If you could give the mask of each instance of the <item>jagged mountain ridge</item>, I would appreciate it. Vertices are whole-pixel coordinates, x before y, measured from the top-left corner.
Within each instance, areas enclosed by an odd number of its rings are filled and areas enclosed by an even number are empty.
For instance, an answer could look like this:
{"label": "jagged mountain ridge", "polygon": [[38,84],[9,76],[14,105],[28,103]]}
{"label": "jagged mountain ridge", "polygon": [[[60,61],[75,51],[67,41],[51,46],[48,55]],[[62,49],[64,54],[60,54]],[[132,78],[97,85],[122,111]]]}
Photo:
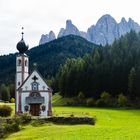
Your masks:
{"label": "jagged mountain ridge", "polygon": [[[123,35],[124,35],[131,30],[138,32],[140,31],[140,25],[134,21],[130,18],[129,19],[127,22],[124,16],[118,24],[115,19],[111,16],[107,14],[108,15],[104,15],[97,21],[96,25],[92,25],[92,26],[88,28],[87,32],[79,31],[77,27],[73,24],[71,20],[67,20],[66,22],[66,26],[65,28],[61,28],[59,33],[58,34],[57,38],[59,38],[63,36],[69,35],[71,34],[80,36],[84,38],[93,43],[100,45],[100,44],[104,46],[107,44],[112,44],[114,40],[119,38]],[[54,40],[55,38],[49,35],[50,33],[46,35],[42,35],[40,40],[39,44],[43,44],[48,42]],[[55,34],[54,35],[55,37]]]}
{"label": "jagged mountain ridge", "polygon": [[42,44],[44,44],[51,41],[56,39],[55,33],[52,31],[50,31],[49,34],[44,35],[43,33],[41,36],[41,38],[39,42],[40,46]]}

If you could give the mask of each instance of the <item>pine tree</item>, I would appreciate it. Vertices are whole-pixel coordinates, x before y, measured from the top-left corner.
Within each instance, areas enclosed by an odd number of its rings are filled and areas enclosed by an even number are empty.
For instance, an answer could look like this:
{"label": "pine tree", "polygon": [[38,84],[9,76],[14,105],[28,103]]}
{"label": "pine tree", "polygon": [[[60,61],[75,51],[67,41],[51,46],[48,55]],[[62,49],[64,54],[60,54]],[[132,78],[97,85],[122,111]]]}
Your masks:
{"label": "pine tree", "polygon": [[131,98],[134,97],[134,92],[135,88],[134,90],[135,84],[135,82],[136,72],[134,67],[132,67],[129,74],[128,79],[128,91],[129,95]]}
{"label": "pine tree", "polygon": [[2,84],[0,89],[1,95],[1,99],[6,102],[7,101],[9,101],[10,97],[10,93],[8,87],[7,87],[3,84]]}

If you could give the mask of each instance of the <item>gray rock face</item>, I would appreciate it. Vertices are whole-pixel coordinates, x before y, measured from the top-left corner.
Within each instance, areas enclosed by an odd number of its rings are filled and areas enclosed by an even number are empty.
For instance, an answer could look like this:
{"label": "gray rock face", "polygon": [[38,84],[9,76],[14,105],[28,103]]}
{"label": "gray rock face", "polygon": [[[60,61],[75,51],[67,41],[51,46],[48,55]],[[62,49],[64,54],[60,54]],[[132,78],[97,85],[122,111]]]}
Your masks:
{"label": "gray rock face", "polygon": [[126,20],[124,19],[126,18],[122,18],[120,23],[118,24],[118,28],[119,36],[123,35],[130,31],[130,29],[128,24]]}
{"label": "gray rock face", "polygon": [[109,15],[105,15],[101,17],[98,21],[96,25],[89,28],[87,33],[90,38],[89,41],[96,43],[94,44],[99,44],[106,45],[107,43],[110,44],[114,41],[115,38],[118,38],[119,34],[118,33],[117,22]]}
{"label": "gray rock face", "polygon": [[135,30],[137,32],[139,32],[140,31],[140,27],[138,23],[134,22],[134,20],[133,20],[130,18],[129,17],[128,24],[129,28]]}
{"label": "gray rock face", "polygon": [[53,31],[50,31],[49,34],[43,35],[45,34],[42,35],[40,41],[39,40],[39,45],[44,44],[53,40],[57,38],[56,37]]}
{"label": "gray rock face", "polygon": [[[80,36],[88,40],[89,41],[94,43],[100,45],[100,44],[104,46],[107,44],[112,44],[114,40],[119,38],[123,35],[124,35],[131,30],[136,30],[134,31],[139,32],[140,30],[140,25],[135,22],[130,18],[129,18],[128,22],[124,19],[126,18],[122,18],[120,22],[118,24],[116,21],[113,17],[107,14],[108,15],[104,15],[97,21],[96,25],[92,25],[92,26],[88,28],[87,32],[79,31],[77,27],[74,25],[73,25],[71,20],[67,20],[66,22],[66,26],[65,28],[61,28],[59,34],[58,33],[58,38],[64,36],[69,35],[71,34]],[[50,35],[42,35],[39,44],[43,44],[52,40],[55,39],[55,34],[52,32],[48,34]]]}
{"label": "gray rock face", "polygon": [[61,28],[59,34],[58,33],[58,38],[64,36],[72,34],[72,35],[76,35],[80,36],[80,32],[79,31],[75,25],[73,25],[71,20],[67,20],[66,23],[66,28],[64,29],[65,28]]}
{"label": "gray rock face", "polygon": [[87,39],[92,42],[96,44],[102,44],[104,46],[107,44],[112,44],[114,40],[119,38],[123,35],[124,35],[129,32],[131,31],[129,30],[136,30],[134,31],[139,32],[140,30],[140,26],[135,22],[131,19],[130,18],[128,22],[124,19],[126,18],[122,18],[120,23],[117,23],[114,18],[109,15],[105,15],[101,17],[98,21],[95,26],[91,26],[88,30],[87,33],[88,38]]}

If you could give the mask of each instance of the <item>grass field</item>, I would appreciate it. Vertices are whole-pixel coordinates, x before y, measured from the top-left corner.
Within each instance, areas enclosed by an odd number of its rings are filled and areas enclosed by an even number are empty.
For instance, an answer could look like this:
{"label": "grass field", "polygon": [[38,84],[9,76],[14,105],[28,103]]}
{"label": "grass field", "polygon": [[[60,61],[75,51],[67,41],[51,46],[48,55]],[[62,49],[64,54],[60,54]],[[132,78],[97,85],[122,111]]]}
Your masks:
{"label": "grass field", "polygon": [[139,140],[140,138],[140,110],[135,110],[115,109],[102,109],[96,108],[76,107],[53,107],[53,111],[58,114],[60,114],[63,112],[71,114],[72,112],[75,113],[80,113],[84,112],[85,113],[89,113],[90,116],[96,116],[97,120],[95,125],[63,125],[47,124],[36,127],[30,126],[32,125],[23,126],[22,130],[18,132],[14,133],[10,135],[5,139],[10,140]]}

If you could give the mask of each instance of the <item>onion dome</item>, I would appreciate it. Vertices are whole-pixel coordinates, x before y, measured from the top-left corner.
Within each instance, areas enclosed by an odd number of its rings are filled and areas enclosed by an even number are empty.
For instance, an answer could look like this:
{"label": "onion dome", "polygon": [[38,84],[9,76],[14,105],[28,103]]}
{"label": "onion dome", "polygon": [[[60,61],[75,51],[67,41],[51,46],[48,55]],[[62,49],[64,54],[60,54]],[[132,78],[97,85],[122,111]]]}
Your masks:
{"label": "onion dome", "polygon": [[[18,50],[20,54],[24,54],[28,49],[28,47],[25,43],[23,38],[23,34],[24,34],[22,31],[22,37],[21,41],[18,42],[16,48],[17,46],[17,50]],[[23,28],[22,27],[22,29],[23,29]]]}

